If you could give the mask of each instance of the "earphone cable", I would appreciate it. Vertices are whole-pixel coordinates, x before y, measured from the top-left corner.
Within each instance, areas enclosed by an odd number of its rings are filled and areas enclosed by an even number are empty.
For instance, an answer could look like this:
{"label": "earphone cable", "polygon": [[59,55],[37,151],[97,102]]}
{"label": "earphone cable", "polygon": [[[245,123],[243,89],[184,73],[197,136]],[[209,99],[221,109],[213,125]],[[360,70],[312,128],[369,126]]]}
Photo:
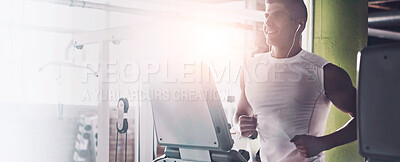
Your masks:
{"label": "earphone cable", "polygon": [[295,42],[295,38],[300,27],[300,26],[299,24],[298,28],[297,28],[295,33],[293,37],[291,46],[288,52],[286,57],[284,58],[288,58],[288,57],[293,47]]}

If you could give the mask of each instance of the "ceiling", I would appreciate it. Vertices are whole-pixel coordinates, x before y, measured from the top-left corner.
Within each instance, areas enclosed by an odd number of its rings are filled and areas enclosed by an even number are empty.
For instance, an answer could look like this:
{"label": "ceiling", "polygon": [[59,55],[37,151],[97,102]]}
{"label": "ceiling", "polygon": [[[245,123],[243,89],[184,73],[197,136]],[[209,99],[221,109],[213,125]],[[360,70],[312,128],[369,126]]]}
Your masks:
{"label": "ceiling", "polygon": [[[369,28],[379,29],[381,30],[400,33],[400,0],[369,0],[368,2],[369,24],[368,23]],[[372,34],[369,34],[368,41],[368,45],[375,45],[391,43],[400,43],[400,40],[386,39],[382,38],[378,38],[375,36],[369,36]],[[384,24],[377,25],[372,23],[370,18],[375,16],[381,18],[385,18],[383,17],[389,18],[387,22]]]}

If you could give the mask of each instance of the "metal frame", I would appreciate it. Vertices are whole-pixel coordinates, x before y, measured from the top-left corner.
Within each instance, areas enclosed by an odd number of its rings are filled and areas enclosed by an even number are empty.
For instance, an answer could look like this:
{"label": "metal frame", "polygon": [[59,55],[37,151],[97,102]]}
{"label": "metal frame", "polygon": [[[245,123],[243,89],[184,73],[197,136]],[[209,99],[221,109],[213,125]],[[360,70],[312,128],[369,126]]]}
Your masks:
{"label": "metal frame", "polygon": [[305,0],[305,3],[308,10],[308,21],[306,24],[306,26],[304,34],[302,38],[302,48],[308,51],[313,52],[313,46],[314,26],[314,0]]}
{"label": "metal frame", "polygon": [[400,2],[400,0],[371,0],[367,3],[370,5],[372,4],[373,5],[387,3],[396,2]]}
{"label": "metal frame", "polygon": [[[99,116],[98,120],[99,130],[99,134],[98,138],[99,140],[98,151],[98,155],[96,161],[102,162],[104,161],[105,162],[109,160],[109,128],[110,126],[109,121],[110,117],[109,108],[110,106],[108,100],[103,100],[101,96],[100,99],[98,103],[99,107],[99,113],[98,111]],[[101,41],[99,48],[99,61],[101,65],[106,65],[109,61],[109,42],[107,41]],[[105,92],[109,90],[108,78],[103,76],[108,74],[104,73],[108,70],[106,66],[101,66],[99,69],[99,88],[101,92]]]}
{"label": "metal frame", "polygon": [[400,41],[400,33],[398,32],[396,32],[384,30],[369,28],[368,29],[368,36],[376,37],[384,39],[388,39]]}

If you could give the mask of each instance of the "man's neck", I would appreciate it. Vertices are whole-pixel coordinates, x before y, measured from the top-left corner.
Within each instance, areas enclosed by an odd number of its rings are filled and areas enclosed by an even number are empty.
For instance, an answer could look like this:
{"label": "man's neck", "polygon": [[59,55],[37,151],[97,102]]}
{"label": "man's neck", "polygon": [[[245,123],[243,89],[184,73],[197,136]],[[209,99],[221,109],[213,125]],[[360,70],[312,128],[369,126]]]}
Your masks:
{"label": "man's neck", "polygon": [[[275,47],[273,45],[272,50],[271,56],[275,58],[281,59],[282,58],[289,58],[294,56],[298,54],[302,49],[300,45],[298,43],[296,46],[295,44],[291,50],[290,49],[290,47],[283,47],[285,48]],[[290,52],[288,55],[289,49],[290,51]]]}

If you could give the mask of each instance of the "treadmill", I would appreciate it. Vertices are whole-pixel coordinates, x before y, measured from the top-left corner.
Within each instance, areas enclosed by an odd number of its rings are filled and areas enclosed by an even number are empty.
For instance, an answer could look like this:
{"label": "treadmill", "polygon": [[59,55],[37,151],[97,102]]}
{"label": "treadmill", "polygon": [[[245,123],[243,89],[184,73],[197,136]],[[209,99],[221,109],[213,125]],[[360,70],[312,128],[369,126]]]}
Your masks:
{"label": "treadmill", "polygon": [[[231,127],[228,123],[220,99],[219,95],[212,77],[208,74],[198,74],[203,76],[200,82],[182,83],[183,82],[173,83],[165,83],[159,78],[153,78],[150,83],[150,90],[152,93],[151,104],[157,140],[161,146],[166,146],[165,154],[153,161],[155,162],[187,162],[191,161],[214,162],[248,162],[248,152],[242,154],[235,150],[231,150],[234,142],[229,131]],[[209,70],[208,66],[203,66],[202,70]],[[247,159],[242,156],[247,154]]]}
{"label": "treadmill", "polygon": [[400,161],[400,108],[399,104],[400,98],[400,43],[395,44],[390,44],[375,46],[370,46],[363,49],[358,55],[358,82],[357,111],[357,116],[359,152],[364,158],[365,156],[367,162],[396,162]]}

